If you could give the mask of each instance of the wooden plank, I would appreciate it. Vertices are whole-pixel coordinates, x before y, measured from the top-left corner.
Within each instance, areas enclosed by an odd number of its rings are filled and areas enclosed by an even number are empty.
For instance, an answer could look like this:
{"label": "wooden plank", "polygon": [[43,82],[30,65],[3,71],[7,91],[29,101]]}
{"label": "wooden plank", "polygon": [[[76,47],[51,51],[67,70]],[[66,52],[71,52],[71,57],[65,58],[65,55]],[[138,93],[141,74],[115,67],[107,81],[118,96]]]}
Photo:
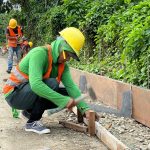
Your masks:
{"label": "wooden plank", "polygon": [[99,139],[101,139],[101,141],[102,141],[112,150],[129,150],[129,148],[120,141],[108,131],[97,122],[95,122],[96,128],[96,134]]}
{"label": "wooden plank", "polygon": [[[129,148],[119,140],[107,130],[103,127],[96,121],[95,122],[95,133],[98,138],[109,148],[112,150],[130,150],[130,148]],[[88,125],[89,122],[88,121],[85,117],[84,119],[84,123]]]}
{"label": "wooden plank", "polygon": [[59,125],[60,124],[67,128],[73,129],[73,130],[86,133],[88,129],[87,127],[82,125],[71,122],[63,121],[59,121]]}
{"label": "wooden plank", "polygon": [[[87,82],[87,83],[91,85],[96,93],[97,96],[100,100],[102,102],[105,104],[110,106],[114,108],[117,108],[117,92],[115,80],[102,76],[90,73],[83,71],[77,69],[71,68],[71,72],[73,80],[74,80],[79,86],[80,76],[84,74],[86,76]],[[101,88],[99,88],[99,85],[101,85]]]}
{"label": "wooden plank", "polygon": [[[133,113],[132,117],[137,121],[149,127],[150,127],[150,108],[150,100],[149,102],[150,96],[150,90],[148,89],[146,89],[119,81],[108,78],[103,76],[97,75],[83,71],[73,68],[71,68],[71,73],[73,78],[75,82],[79,85],[79,80],[81,75],[85,75],[88,83],[89,84],[92,86],[98,98],[97,100],[111,107],[115,108],[119,111],[120,110],[122,105],[122,101],[123,93],[127,91],[131,90],[130,88],[132,87],[132,91],[133,109]],[[99,85],[101,85],[101,88],[99,88]]]}
{"label": "wooden plank", "polygon": [[[106,129],[102,126],[96,121],[95,122],[95,133],[96,135],[106,146],[112,150],[130,150],[130,148],[129,148],[123,143],[119,140]],[[84,116],[83,121],[87,126],[89,123],[89,122]],[[75,108],[74,107],[73,111],[76,115],[77,112],[77,109]],[[99,118],[99,117],[100,116],[96,117]]]}
{"label": "wooden plank", "polygon": [[149,127],[150,127],[150,108],[149,110],[150,106],[150,90],[144,89],[136,86],[132,86],[132,90],[133,104],[133,115],[132,115],[134,119],[143,124]]}
{"label": "wooden plank", "polygon": [[89,136],[94,136],[95,134],[95,112],[90,110],[89,113],[89,118],[88,129],[88,133],[91,135]]}

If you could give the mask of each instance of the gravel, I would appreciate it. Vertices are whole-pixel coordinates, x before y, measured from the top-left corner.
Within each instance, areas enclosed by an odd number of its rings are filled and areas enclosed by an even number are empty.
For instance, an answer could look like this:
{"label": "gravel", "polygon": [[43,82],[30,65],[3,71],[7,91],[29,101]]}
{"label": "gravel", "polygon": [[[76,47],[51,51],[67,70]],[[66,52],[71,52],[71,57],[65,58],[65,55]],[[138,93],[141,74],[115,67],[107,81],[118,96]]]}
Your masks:
{"label": "gravel", "polygon": [[148,146],[150,142],[150,128],[147,127],[143,125],[135,120],[130,118],[118,117],[113,114],[102,113],[98,113],[100,117],[99,122],[102,126],[106,128],[109,132],[120,140],[132,150],[148,150]]}

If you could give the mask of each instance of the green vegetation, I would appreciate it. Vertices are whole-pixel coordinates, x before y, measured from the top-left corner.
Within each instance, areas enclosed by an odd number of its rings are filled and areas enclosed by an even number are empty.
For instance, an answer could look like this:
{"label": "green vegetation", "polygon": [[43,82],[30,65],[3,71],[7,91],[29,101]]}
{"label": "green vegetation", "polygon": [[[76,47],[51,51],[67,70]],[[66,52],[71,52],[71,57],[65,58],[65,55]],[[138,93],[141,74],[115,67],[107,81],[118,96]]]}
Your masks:
{"label": "green vegetation", "polygon": [[[1,23],[2,28],[6,27],[6,22],[12,17],[16,18],[21,25],[23,26],[25,35],[34,42],[35,45],[42,45],[46,43],[50,43],[58,35],[60,30],[67,26],[74,26],[80,28],[84,33],[86,37],[86,43],[84,48],[81,53],[81,59],[80,64],[72,60],[71,65],[76,68],[77,68],[98,74],[107,76],[111,78],[134,84],[143,87],[150,88],[150,26],[150,0],[83,0],[85,1],[77,0],[53,0],[55,1],[47,0],[28,0],[24,1],[20,0],[11,0],[11,4],[19,4],[21,8],[21,11],[13,10],[9,11],[0,15],[6,17],[5,21]],[[2,35],[0,38],[2,41]]]}

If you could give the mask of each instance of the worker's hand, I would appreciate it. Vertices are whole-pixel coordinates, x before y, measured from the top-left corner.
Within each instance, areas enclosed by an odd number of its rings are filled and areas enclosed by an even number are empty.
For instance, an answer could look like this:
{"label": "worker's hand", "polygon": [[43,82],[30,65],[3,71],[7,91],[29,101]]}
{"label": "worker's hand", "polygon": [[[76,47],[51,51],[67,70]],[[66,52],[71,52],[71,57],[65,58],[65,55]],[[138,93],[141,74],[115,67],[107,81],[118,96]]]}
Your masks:
{"label": "worker's hand", "polygon": [[67,107],[69,111],[72,111],[72,109],[75,105],[76,107],[76,103],[74,99],[71,99],[66,106],[66,109]]}
{"label": "worker's hand", "polygon": [[85,114],[86,119],[89,119],[89,114],[90,110],[86,110],[88,111],[85,111],[84,116]]}

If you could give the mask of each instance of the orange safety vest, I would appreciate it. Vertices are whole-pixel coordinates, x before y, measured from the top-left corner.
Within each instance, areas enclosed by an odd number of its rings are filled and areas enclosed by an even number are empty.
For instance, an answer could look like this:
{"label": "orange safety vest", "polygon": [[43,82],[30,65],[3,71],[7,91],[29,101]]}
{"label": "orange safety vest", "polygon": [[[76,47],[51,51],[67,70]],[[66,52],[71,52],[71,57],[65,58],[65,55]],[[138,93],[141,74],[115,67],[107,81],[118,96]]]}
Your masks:
{"label": "orange safety vest", "polygon": [[[9,31],[9,36],[12,37],[22,36],[21,28],[22,27],[18,26],[18,34],[15,34],[13,30],[13,29],[8,26],[7,28]],[[11,47],[17,47],[17,41],[18,43],[17,39],[8,39],[8,46]]]}
{"label": "orange safety vest", "polygon": [[[18,65],[17,65],[15,69],[11,74],[10,78],[7,81],[3,89],[3,93],[5,94],[9,93],[9,92],[14,90],[14,88],[22,83],[27,82],[28,82],[29,78],[28,75],[24,74],[26,73],[21,72]],[[51,53],[51,46],[49,45],[46,46],[48,50],[48,67],[47,72],[43,75],[43,79],[46,79],[50,77],[50,75],[52,68],[52,58],[53,60]],[[59,83],[60,83],[62,75],[64,70],[64,65],[65,67],[64,63],[60,64],[59,63],[58,70],[58,77],[57,75],[56,79],[58,82]]]}

